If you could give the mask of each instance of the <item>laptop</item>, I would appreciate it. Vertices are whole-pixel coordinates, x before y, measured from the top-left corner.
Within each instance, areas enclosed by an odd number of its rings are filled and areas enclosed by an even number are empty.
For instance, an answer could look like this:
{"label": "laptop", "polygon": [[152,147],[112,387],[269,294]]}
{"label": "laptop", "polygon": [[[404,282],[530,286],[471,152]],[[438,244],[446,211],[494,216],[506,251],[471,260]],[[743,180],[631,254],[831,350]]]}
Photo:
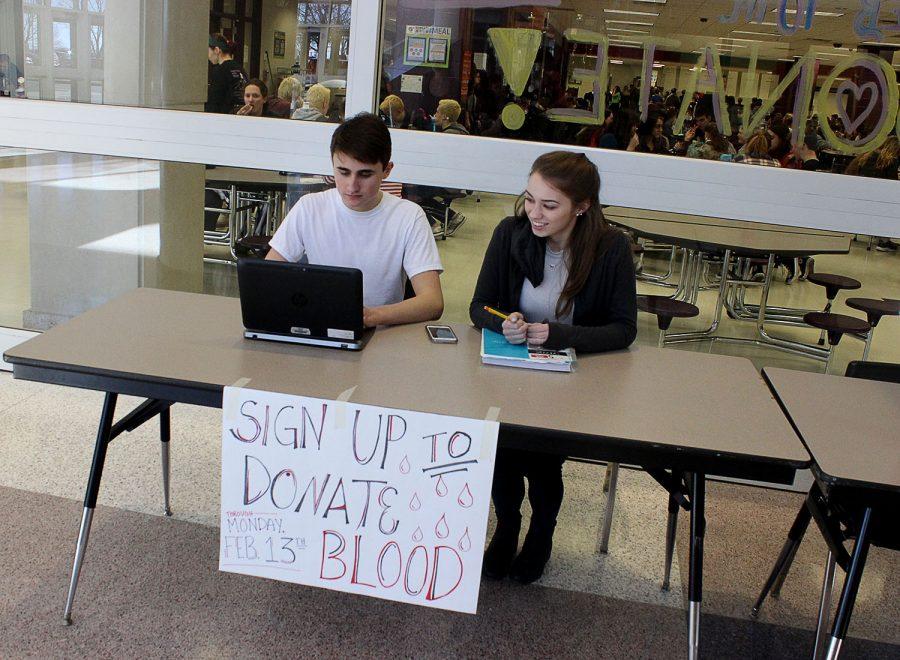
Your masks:
{"label": "laptop", "polygon": [[356,350],[362,349],[372,332],[363,327],[363,274],[359,269],[271,261],[245,258],[238,260],[237,268],[239,291],[245,338]]}

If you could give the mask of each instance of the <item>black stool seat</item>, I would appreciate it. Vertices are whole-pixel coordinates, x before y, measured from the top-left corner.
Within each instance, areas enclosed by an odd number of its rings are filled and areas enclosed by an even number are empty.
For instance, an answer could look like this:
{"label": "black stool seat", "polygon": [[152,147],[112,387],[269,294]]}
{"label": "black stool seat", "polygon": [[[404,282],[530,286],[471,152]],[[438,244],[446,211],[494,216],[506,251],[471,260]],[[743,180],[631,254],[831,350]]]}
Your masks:
{"label": "black stool seat", "polygon": [[861,283],[856,279],[836,274],[814,272],[807,277],[807,281],[825,287],[828,300],[834,299],[840,290],[853,290],[861,288]]}
{"label": "black stool seat", "polygon": [[867,333],[871,328],[867,321],[846,315],[826,312],[809,312],[803,316],[804,323],[827,332],[829,344],[836,347],[844,333]]}
{"label": "black stool seat", "polygon": [[664,330],[668,329],[673,318],[687,318],[699,316],[699,308],[693,304],[663,296],[647,295],[637,296],[637,305],[639,310],[656,315],[659,329]]}
{"label": "black stool seat", "polygon": [[877,325],[883,315],[900,315],[900,301],[884,300],[854,297],[845,300],[848,307],[866,312],[869,324],[873,327]]}
{"label": "black stool seat", "polygon": [[247,236],[242,238],[238,239],[237,244],[240,247],[248,251],[264,255],[268,252],[269,246],[270,236]]}

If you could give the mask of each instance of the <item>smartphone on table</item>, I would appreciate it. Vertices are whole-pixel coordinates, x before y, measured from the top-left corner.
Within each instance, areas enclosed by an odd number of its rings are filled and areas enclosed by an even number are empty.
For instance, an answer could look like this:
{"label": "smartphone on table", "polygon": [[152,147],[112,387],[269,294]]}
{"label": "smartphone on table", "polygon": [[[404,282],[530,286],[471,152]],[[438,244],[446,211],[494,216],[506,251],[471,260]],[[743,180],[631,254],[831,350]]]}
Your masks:
{"label": "smartphone on table", "polygon": [[436,325],[430,324],[425,326],[429,339],[434,343],[457,343],[458,339],[450,326],[444,325]]}

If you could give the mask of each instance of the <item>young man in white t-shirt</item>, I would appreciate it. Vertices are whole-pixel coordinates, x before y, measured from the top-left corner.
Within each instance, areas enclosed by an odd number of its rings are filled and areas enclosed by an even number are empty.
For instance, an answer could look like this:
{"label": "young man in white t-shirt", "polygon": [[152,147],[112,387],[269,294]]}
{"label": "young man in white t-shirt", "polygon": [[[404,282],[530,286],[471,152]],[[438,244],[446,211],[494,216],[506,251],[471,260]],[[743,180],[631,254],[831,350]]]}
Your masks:
{"label": "young man in white t-shirt", "polygon": [[[384,123],[373,114],[361,114],[344,122],[334,133],[330,144],[336,188],[319,193],[304,195],[292,208],[270,242],[269,260],[298,262],[305,256],[310,264],[359,268],[363,274],[364,298],[364,322],[367,327],[419,322],[438,319],[443,311],[443,298],[439,277],[442,267],[430,226],[423,210],[417,204],[382,192],[379,187],[392,171],[390,134]],[[404,300],[406,279],[413,285],[414,297]]]}

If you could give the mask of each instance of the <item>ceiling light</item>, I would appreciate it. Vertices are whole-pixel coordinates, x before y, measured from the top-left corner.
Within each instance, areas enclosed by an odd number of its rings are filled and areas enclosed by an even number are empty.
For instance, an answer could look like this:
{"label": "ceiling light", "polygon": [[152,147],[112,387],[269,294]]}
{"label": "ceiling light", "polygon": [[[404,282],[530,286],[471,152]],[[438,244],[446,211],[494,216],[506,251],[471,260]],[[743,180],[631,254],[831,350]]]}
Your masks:
{"label": "ceiling light", "polygon": [[732,30],[732,34],[744,34],[766,36],[780,36],[775,33],[754,31],[738,30]]}
{"label": "ceiling light", "polygon": [[608,24],[638,25],[643,26],[653,26],[652,22],[631,21],[627,20],[608,20],[604,21]]}
{"label": "ceiling light", "polygon": [[613,44],[631,44],[642,45],[642,42],[630,40],[610,39],[610,43]]}
{"label": "ceiling light", "polygon": [[614,59],[610,59],[609,62],[611,64],[618,64],[620,65],[624,63],[623,60]]}
{"label": "ceiling light", "polygon": [[654,67],[652,68],[663,68],[665,65],[661,63],[654,62],[652,66]]}
{"label": "ceiling light", "polygon": [[642,34],[648,34],[651,32],[648,30],[640,30],[620,28],[607,28],[607,32],[633,33]]}
{"label": "ceiling light", "polygon": [[635,15],[648,16],[658,17],[659,13],[655,12],[635,11],[628,10],[610,9],[603,9],[604,13],[613,14]]}
{"label": "ceiling light", "polygon": [[667,0],[631,0],[634,2],[638,2],[652,4],[666,4]]}
{"label": "ceiling light", "polygon": [[[814,14],[815,16],[828,17],[841,17],[846,15],[842,12],[815,11]],[[798,10],[794,9],[785,9],[785,14],[796,14]],[[778,8],[774,8],[771,13],[776,13],[779,11]]]}

